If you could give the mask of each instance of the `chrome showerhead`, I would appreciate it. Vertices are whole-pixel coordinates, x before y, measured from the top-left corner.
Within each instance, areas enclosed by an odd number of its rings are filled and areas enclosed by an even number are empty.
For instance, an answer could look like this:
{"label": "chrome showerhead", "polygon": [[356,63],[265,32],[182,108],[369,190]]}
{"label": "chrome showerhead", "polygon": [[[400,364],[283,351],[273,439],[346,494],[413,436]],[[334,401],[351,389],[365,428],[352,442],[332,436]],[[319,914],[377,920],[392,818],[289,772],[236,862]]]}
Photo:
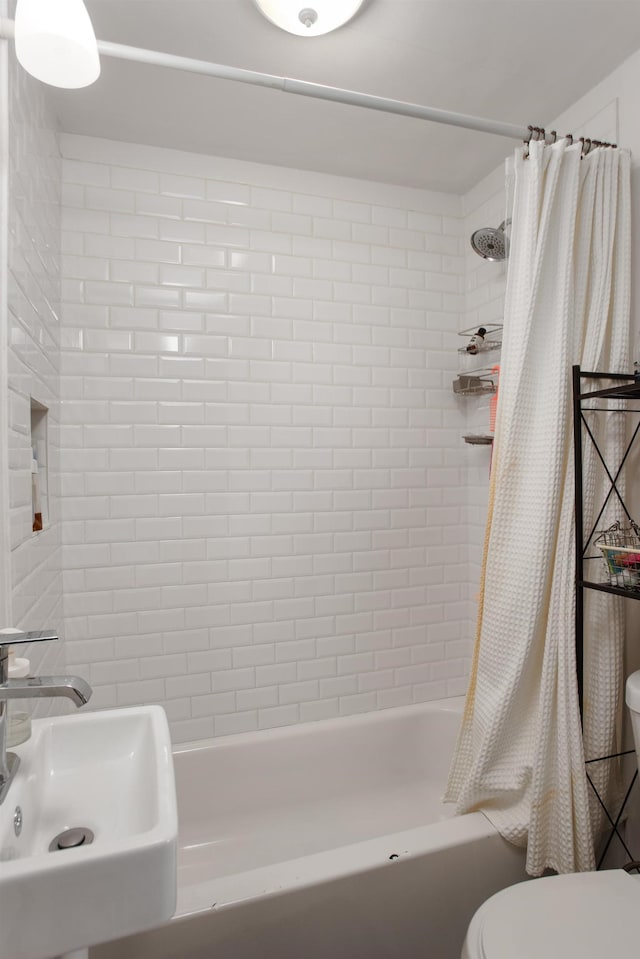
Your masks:
{"label": "chrome showerhead", "polygon": [[509,243],[505,231],[510,222],[509,220],[502,222],[498,228],[482,228],[475,231],[470,238],[471,245],[473,249],[478,255],[487,260],[494,261],[502,261],[508,256],[509,248]]}

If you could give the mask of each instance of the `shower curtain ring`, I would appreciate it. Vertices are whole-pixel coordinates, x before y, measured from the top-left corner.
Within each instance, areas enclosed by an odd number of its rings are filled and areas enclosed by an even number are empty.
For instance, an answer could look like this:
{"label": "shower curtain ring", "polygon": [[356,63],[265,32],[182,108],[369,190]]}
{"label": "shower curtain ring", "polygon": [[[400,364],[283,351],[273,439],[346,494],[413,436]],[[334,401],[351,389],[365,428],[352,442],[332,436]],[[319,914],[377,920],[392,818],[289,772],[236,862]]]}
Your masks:
{"label": "shower curtain ring", "polygon": [[529,158],[529,144],[533,136],[534,131],[534,127],[532,125],[528,125],[528,136],[523,139],[524,146],[523,157],[525,160]]}

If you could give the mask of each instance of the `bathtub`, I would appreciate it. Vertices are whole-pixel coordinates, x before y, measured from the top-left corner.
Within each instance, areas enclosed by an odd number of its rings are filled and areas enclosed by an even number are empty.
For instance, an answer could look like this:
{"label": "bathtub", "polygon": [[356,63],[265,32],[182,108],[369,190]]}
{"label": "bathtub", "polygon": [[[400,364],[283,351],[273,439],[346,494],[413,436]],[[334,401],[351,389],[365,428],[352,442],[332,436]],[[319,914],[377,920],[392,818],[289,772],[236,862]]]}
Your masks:
{"label": "bathtub", "polygon": [[440,801],[460,719],[462,700],[449,700],[213,740],[179,748],[174,754],[180,822],[177,917],[161,928],[91,949],[91,959],[346,959],[459,958],[466,927],[477,907],[494,892],[526,878],[523,852],[504,841],[480,812],[454,817],[451,808]]}

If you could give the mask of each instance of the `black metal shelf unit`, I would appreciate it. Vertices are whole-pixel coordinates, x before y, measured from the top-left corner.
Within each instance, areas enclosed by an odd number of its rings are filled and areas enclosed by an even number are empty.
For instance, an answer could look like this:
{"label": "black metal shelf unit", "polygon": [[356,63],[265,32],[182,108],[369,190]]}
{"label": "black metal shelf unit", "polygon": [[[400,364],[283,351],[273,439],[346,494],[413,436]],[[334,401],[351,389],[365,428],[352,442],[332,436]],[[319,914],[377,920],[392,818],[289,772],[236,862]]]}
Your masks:
{"label": "black metal shelf unit", "polygon": [[[575,467],[575,534],[576,590],[575,634],[578,693],[581,719],[583,715],[584,676],[584,590],[595,590],[640,601],[640,589],[625,588],[585,578],[585,563],[602,562],[602,556],[587,555],[608,503],[613,495],[617,498],[620,509],[630,523],[632,518],[617,484],[640,431],[640,415],[622,456],[620,463],[616,468],[610,468],[584,415],[585,410],[592,412],[610,412],[609,400],[627,401],[624,406],[616,405],[616,411],[640,414],[640,380],[635,375],[604,372],[583,372],[579,366],[573,366],[574,445]],[[588,536],[584,532],[583,483],[583,439],[585,435],[592,442],[610,485]],[[587,760],[587,779],[603,810],[611,828],[610,835],[600,856],[597,868],[601,867],[613,837],[617,836],[630,860],[634,859],[618,827],[638,774],[637,767],[617,814],[609,811],[589,775],[588,768],[590,764],[633,754],[633,749]],[[601,381],[607,381],[608,387],[598,388]],[[594,401],[602,401],[603,405],[594,405]]]}

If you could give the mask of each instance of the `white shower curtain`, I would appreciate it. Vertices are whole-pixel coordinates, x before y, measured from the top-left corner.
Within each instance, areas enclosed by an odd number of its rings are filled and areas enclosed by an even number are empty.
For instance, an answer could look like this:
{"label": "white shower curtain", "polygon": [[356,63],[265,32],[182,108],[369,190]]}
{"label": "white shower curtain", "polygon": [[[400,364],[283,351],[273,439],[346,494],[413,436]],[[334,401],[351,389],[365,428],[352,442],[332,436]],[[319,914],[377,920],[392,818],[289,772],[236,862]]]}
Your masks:
{"label": "white shower curtain", "polygon": [[[501,379],[475,653],[465,712],[445,798],[456,802],[458,813],[481,809],[508,840],[527,847],[527,871],[534,876],[551,867],[561,873],[594,868],[594,853],[577,696],[574,638],[575,578],[571,364],[578,363],[586,370],[629,371],[630,165],[627,152],[600,148],[581,159],[581,145],[562,140],[551,146],[532,141],[528,160],[516,150],[516,183],[505,311]],[[599,683],[588,683],[590,699],[585,710],[586,738],[593,729],[599,746],[614,744],[620,683],[621,616],[601,604],[595,615],[608,617],[607,641],[585,654],[597,663]],[[591,503],[597,497],[594,457],[585,457],[586,485]],[[614,422],[606,440],[614,457],[623,432]]]}

